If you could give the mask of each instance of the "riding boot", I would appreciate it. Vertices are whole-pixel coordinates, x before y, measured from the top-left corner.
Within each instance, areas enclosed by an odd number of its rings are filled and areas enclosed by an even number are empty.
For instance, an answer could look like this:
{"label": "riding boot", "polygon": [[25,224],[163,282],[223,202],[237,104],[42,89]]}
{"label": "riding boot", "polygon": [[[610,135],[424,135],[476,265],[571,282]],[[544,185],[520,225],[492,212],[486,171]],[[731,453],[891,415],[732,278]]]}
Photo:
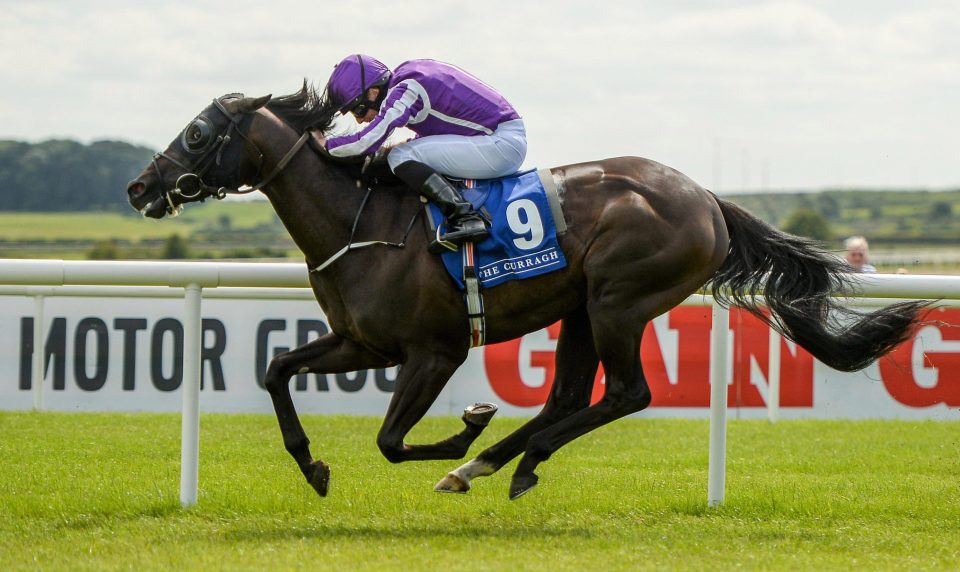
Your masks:
{"label": "riding boot", "polygon": [[447,219],[447,232],[439,237],[440,241],[450,242],[456,244],[481,241],[489,236],[485,219],[480,213],[475,210],[470,202],[464,199],[460,192],[443,177],[436,173],[432,173],[424,182],[419,192],[437,204]]}

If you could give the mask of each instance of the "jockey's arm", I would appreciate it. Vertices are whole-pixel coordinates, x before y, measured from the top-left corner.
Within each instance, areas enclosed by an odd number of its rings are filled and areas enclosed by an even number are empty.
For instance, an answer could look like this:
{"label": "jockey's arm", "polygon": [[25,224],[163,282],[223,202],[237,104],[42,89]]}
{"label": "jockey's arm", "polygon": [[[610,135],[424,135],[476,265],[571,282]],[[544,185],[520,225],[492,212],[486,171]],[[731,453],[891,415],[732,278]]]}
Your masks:
{"label": "jockey's arm", "polygon": [[312,132],[311,146],[320,154],[324,157],[334,162],[344,164],[354,164],[359,165],[364,162],[364,156],[360,155],[355,156],[339,157],[331,154],[326,147],[326,135],[317,130]]}
{"label": "jockey's arm", "polygon": [[330,156],[341,158],[369,155],[381,147],[389,136],[396,128],[405,126],[424,106],[422,98],[403,81],[390,90],[376,117],[359,132],[344,136],[331,138],[326,140],[325,147]]}

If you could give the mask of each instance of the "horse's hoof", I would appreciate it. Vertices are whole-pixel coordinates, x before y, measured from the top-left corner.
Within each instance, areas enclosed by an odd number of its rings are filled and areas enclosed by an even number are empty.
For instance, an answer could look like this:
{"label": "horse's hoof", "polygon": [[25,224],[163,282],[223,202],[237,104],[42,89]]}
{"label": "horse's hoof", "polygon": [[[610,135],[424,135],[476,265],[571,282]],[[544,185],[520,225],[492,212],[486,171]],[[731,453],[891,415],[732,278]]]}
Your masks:
{"label": "horse's hoof", "polygon": [[455,493],[464,494],[471,489],[468,482],[466,482],[452,473],[450,473],[438,482],[434,489],[436,492],[447,493]]}
{"label": "horse's hoof", "polygon": [[536,474],[531,473],[526,476],[516,476],[512,479],[509,496],[510,500],[514,500],[525,494],[537,485],[539,479]]}
{"label": "horse's hoof", "polygon": [[469,406],[464,409],[463,422],[483,427],[487,426],[489,422],[498,410],[498,405],[491,403],[481,402]]}
{"label": "horse's hoof", "polygon": [[328,465],[322,461],[318,460],[311,463],[310,468],[310,472],[306,476],[309,483],[321,497],[325,497],[328,491],[330,475],[330,470]]}

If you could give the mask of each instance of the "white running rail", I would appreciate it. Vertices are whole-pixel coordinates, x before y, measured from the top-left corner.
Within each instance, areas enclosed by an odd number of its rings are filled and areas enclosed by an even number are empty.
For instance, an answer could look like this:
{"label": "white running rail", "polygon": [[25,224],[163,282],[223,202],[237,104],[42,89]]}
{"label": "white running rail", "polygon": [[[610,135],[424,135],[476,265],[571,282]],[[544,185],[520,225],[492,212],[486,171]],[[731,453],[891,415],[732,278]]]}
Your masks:
{"label": "white running rail", "polygon": [[[0,259],[0,289],[0,295],[32,296],[35,300],[34,357],[33,376],[42,375],[42,333],[43,298],[48,296],[133,297],[183,297],[185,330],[181,467],[181,505],[190,506],[197,502],[198,472],[201,298],[278,299],[311,299],[306,265],[296,263],[244,263],[25,260]],[[726,332],[729,327],[729,312],[714,305],[713,316],[715,331],[711,336],[710,374],[711,394],[708,506],[719,506],[725,497],[725,471],[727,394],[726,363],[729,350]],[[960,298],[960,276],[896,275],[858,275],[859,296],[875,299],[857,301],[866,304],[884,303],[882,299],[940,299],[953,306]],[[779,394],[779,338],[771,337],[771,374],[768,408],[771,421],[776,420]],[[33,382],[35,409],[42,409],[42,381]],[[711,302],[708,296],[694,295],[686,303],[703,304]]]}

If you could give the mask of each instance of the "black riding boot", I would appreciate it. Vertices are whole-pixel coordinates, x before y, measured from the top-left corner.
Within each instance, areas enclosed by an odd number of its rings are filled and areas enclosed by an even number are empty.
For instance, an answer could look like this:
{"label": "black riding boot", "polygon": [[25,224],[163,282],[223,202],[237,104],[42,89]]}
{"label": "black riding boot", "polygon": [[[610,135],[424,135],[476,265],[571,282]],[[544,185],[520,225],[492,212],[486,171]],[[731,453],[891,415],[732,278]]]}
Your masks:
{"label": "black riding boot", "polygon": [[[461,194],[454,186],[428,166],[415,161],[407,161],[396,167],[393,172],[409,186],[418,190],[423,196],[437,204],[447,219],[447,232],[438,238],[442,241],[458,244],[470,241],[476,242],[485,239],[489,234],[485,220]],[[444,247],[435,242],[430,245],[431,252],[439,252]]]}
{"label": "black riding boot", "polygon": [[433,173],[424,183],[420,190],[421,194],[436,203],[447,218],[447,232],[440,236],[440,240],[457,244],[465,242],[477,242],[487,238],[489,234],[483,217],[475,210],[470,202],[465,200],[458,190],[439,174]]}

